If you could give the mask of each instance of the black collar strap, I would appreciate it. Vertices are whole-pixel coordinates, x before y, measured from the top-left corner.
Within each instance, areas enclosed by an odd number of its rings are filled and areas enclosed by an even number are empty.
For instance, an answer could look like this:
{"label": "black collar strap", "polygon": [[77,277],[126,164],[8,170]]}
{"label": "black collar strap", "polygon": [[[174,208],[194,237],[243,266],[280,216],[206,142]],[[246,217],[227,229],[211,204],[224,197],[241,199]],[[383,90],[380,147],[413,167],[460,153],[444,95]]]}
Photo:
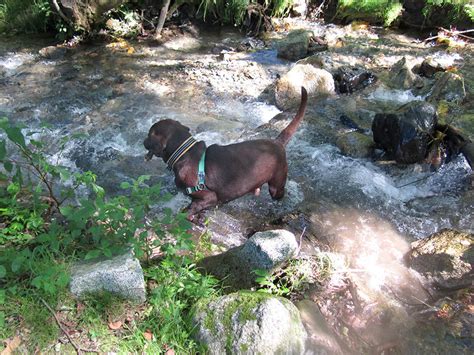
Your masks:
{"label": "black collar strap", "polygon": [[170,157],[166,163],[168,166],[168,170],[172,170],[176,162],[187,152],[198,142],[191,136],[190,136],[172,153]]}

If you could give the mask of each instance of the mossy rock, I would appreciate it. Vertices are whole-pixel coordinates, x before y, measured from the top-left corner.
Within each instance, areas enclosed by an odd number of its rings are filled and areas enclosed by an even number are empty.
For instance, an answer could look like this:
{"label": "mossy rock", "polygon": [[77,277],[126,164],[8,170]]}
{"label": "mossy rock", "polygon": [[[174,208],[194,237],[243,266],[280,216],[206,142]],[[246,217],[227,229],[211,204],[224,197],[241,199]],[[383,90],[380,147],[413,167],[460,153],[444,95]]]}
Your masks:
{"label": "mossy rock", "polygon": [[418,272],[434,287],[445,289],[456,289],[471,286],[474,279],[473,269],[474,261],[474,235],[453,230],[445,229],[424,239],[412,243],[411,250],[405,257],[409,266]]}
{"label": "mossy rock", "polygon": [[193,320],[196,327],[195,338],[206,347],[210,354],[303,354],[307,335],[298,310],[291,302],[286,299],[259,292],[242,291],[217,298],[203,300],[196,306]]}
{"label": "mossy rock", "polygon": [[343,154],[349,156],[356,158],[367,158],[373,155],[374,147],[374,143],[372,139],[364,134],[357,132],[350,132],[343,135],[338,138],[336,144]]}

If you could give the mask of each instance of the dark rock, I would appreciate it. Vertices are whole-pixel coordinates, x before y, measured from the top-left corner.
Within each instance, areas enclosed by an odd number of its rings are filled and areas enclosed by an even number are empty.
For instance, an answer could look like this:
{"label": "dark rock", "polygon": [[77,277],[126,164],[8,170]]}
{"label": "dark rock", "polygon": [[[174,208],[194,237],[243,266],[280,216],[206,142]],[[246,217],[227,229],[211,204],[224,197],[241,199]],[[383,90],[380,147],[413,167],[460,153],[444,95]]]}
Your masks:
{"label": "dark rock", "polygon": [[378,79],[375,75],[361,68],[349,68],[345,67],[343,68],[339,68],[335,74],[333,75],[335,83],[335,88],[337,93],[352,93],[355,91],[360,90],[375,82]]}
{"label": "dark rock", "polygon": [[412,243],[410,252],[405,256],[408,266],[420,273],[432,286],[444,289],[457,289],[472,286],[474,279],[473,267],[474,263],[474,235],[453,230],[445,229],[424,239]]}
{"label": "dark rock", "polygon": [[413,101],[403,106],[393,113],[387,113],[377,114],[374,119],[372,125],[373,136],[377,147],[384,149],[389,159],[394,159],[400,163],[412,163],[421,162],[426,156],[428,151],[428,147],[437,124],[437,118],[436,109],[430,104],[423,101]]}
{"label": "dark rock", "polygon": [[417,70],[417,74],[429,78],[433,78],[434,74],[438,72],[445,71],[446,69],[440,62],[431,57],[427,57],[421,64]]}

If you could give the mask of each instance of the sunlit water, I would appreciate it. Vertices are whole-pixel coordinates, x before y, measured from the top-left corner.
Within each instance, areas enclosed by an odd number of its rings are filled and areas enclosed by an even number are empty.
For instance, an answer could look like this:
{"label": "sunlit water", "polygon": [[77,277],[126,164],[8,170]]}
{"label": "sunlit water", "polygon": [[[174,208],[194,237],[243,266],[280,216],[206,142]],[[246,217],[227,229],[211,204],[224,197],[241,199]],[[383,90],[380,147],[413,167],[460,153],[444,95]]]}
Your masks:
{"label": "sunlit water", "polygon": [[[41,42],[20,51],[6,50],[0,57],[0,69],[5,70],[1,79],[0,112],[14,121],[35,127],[46,121],[52,125],[51,138],[59,138],[82,132],[88,136],[71,141],[62,152],[54,151],[57,145],[52,142],[52,160],[74,169],[95,171],[108,191],[116,192],[120,182],[144,174],[150,174],[176,197],[165,205],[179,211],[190,200],[174,187],[173,178],[165,169],[164,163],[155,159],[149,165],[143,162],[144,149],[142,143],[150,126],[162,118],[173,118],[190,127],[193,135],[209,144],[227,144],[258,136],[257,127],[267,123],[280,112],[275,106],[261,101],[258,97],[239,97],[187,82],[160,81],[160,68],[169,66],[173,70],[186,70],[196,57],[204,63],[216,61],[202,49],[196,50],[192,45],[187,52],[159,48],[136,58],[107,50],[102,47],[85,47],[74,50],[64,58],[54,61],[45,61],[38,56]],[[447,226],[472,232],[472,202],[467,193],[471,171],[464,158],[460,157],[433,173],[418,165],[402,168],[344,156],[326,136],[315,121],[303,125],[288,146],[289,177],[286,198],[277,202],[272,201],[265,186],[260,197],[246,196],[219,209],[238,219],[241,215],[270,220],[288,213],[304,209],[308,205],[319,204],[319,210],[349,207],[372,213],[387,220],[406,236],[420,238]],[[373,116],[370,107],[378,102],[391,102],[394,106],[423,98],[408,91],[391,90],[381,85],[358,98],[366,102],[364,110]],[[275,50],[249,53],[246,57],[272,73],[287,71],[290,65],[276,58]],[[318,103],[324,124],[336,131],[342,128],[325,104],[338,106],[338,97],[331,101]],[[261,92],[266,88],[267,82],[255,82],[255,91]],[[460,59],[449,54],[436,59],[451,61]],[[218,42],[219,38],[213,37],[209,43]]]}

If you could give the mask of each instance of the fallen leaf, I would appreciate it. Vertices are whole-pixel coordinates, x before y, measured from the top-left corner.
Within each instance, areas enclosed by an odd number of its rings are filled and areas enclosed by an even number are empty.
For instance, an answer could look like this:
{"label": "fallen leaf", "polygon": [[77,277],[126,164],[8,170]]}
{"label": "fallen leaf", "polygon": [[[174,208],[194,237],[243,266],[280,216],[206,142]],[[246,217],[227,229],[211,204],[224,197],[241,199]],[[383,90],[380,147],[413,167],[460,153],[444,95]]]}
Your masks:
{"label": "fallen leaf", "polygon": [[16,336],[11,339],[7,339],[5,342],[5,348],[1,353],[1,355],[9,355],[13,353],[19,346],[21,344],[21,340],[20,337]]}
{"label": "fallen leaf", "polygon": [[109,323],[108,326],[111,330],[117,330],[121,328],[123,323],[122,322],[121,320],[117,320],[119,321],[111,322]]}
{"label": "fallen leaf", "polygon": [[144,338],[148,341],[152,341],[153,337],[153,333],[149,330],[146,330],[143,334]]}

